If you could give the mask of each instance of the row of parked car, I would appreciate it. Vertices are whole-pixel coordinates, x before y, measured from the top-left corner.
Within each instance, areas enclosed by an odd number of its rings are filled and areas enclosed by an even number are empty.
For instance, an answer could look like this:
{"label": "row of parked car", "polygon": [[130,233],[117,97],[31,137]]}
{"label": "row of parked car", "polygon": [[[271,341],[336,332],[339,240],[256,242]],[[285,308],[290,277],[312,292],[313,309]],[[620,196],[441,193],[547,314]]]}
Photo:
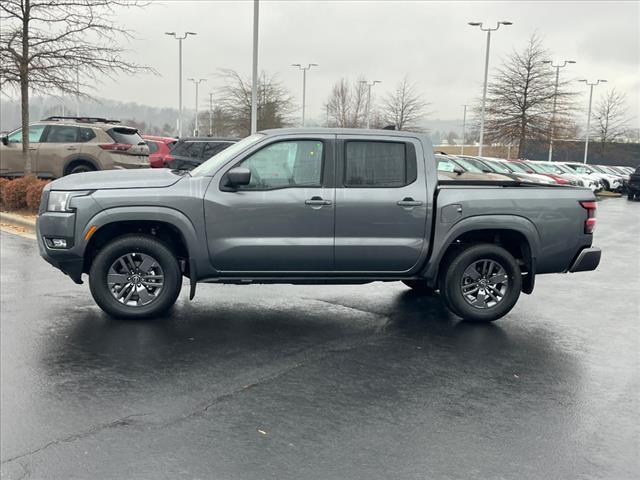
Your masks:
{"label": "row of parked car", "polygon": [[569,162],[556,162],[525,160],[508,160],[497,158],[462,155],[449,155],[441,152],[436,154],[438,162],[438,169],[444,181],[454,179],[465,180],[515,180],[523,182],[580,186],[589,188],[596,193],[602,190],[625,193],[628,189],[629,177],[635,172],[632,167],[621,166],[617,167]]}
{"label": "row of parked car", "polygon": [[[180,170],[191,170],[237,141],[233,138],[180,138],[142,135],[134,128],[125,126],[116,120],[94,117],[68,117],[54,116],[32,124],[29,129],[32,169],[41,178],[58,178],[68,174],[97,170],[152,167]],[[596,193],[602,190],[628,193],[630,200],[640,195],[640,190],[633,179],[634,168],[597,165],[568,162],[555,162],[524,160],[508,160],[496,158],[464,155],[449,155],[438,151],[436,155],[440,181],[509,181],[580,186],[589,188]],[[19,129],[3,137],[0,147],[0,176],[21,176],[24,172],[24,163],[22,159],[22,131]],[[635,176],[640,174],[636,168]]]}

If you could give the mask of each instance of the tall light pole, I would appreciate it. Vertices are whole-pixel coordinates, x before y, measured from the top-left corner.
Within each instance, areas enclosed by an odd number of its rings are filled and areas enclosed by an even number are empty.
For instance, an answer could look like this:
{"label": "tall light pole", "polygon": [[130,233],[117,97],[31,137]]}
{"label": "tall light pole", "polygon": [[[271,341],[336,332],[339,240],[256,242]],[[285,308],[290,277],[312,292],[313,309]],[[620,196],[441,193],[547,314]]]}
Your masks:
{"label": "tall light pole", "polygon": [[213,113],[214,115],[213,108],[213,93],[209,93],[209,136],[212,137],[213,135]]}
{"label": "tall light pole", "polygon": [[461,150],[460,154],[463,155],[464,153],[464,149],[466,125],[466,117],[467,109],[468,105],[464,104],[465,105],[462,105],[464,109],[463,111],[463,115],[462,136],[462,141]]}
{"label": "tall light pole", "polygon": [[504,26],[512,25],[512,22],[508,21],[498,21],[495,28],[487,27],[488,28],[483,27],[483,22],[468,22],[469,25],[480,27],[481,31],[487,31],[487,37],[485,57],[484,82],[483,87],[483,92],[481,112],[480,139],[479,151],[478,155],[482,157],[483,149],[484,133],[485,113],[485,109],[487,88],[489,57],[491,32],[498,30],[501,25],[506,25]]}
{"label": "tall light pole", "polygon": [[179,93],[178,97],[179,101],[178,112],[178,137],[182,137],[183,129],[183,120],[182,97],[182,41],[191,35],[196,35],[196,32],[186,32],[181,36],[173,32],[165,32],[165,34],[169,36],[173,36],[178,41],[179,45],[179,55],[178,59],[179,63],[178,73],[179,81]]}
{"label": "tall light pole", "polygon": [[588,148],[590,129],[590,123],[593,91],[593,87],[601,83],[605,83],[608,81],[603,79],[599,79],[594,82],[590,82],[585,79],[581,79],[580,82],[583,82],[590,87],[589,101],[588,106],[588,111],[586,129],[586,136],[585,143],[584,158],[583,163],[587,164]]}
{"label": "tall light pole", "polygon": [[551,64],[552,67],[556,69],[555,87],[554,92],[553,100],[552,121],[552,127],[550,133],[548,161],[551,162],[552,160],[553,143],[556,133],[556,124],[555,120],[556,114],[557,98],[559,82],[559,75],[560,69],[564,67],[569,64],[575,64],[576,62],[572,60],[564,60],[561,64],[555,65],[551,60],[548,60],[541,62],[547,64]]}
{"label": "tall light pole", "polygon": [[303,81],[302,104],[302,126],[305,127],[305,118],[306,96],[306,74],[309,69],[314,66],[320,66],[314,63],[311,63],[304,67],[300,64],[292,64],[292,66],[297,67],[303,72]]}
{"label": "tall light pole", "polygon": [[199,109],[198,98],[199,84],[208,80],[205,78],[193,79],[195,78],[189,78],[186,80],[193,82],[195,85],[195,125],[194,136],[199,136]]}
{"label": "tall light pole", "polygon": [[360,83],[364,83],[368,86],[367,103],[367,129],[370,129],[371,109],[371,92],[372,88],[375,84],[382,83],[381,81],[376,80],[369,82],[365,80],[361,80]]}
{"label": "tall light pole", "polygon": [[258,67],[258,36],[259,14],[259,0],[254,0],[253,25],[253,48],[252,71],[252,81],[251,104],[251,125],[250,129],[252,135],[257,131],[257,79],[258,75],[257,71]]}

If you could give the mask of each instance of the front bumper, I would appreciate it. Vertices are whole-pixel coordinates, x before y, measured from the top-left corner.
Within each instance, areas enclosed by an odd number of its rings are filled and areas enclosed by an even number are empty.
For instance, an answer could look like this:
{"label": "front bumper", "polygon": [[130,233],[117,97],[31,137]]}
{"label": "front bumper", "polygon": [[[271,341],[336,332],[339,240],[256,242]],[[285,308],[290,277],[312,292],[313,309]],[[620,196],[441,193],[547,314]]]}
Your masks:
{"label": "front bumper", "polygon": [[582,249],[570,267],[568,271],[572,273],[584,271],[591,271],[596,269],[600,263],[601,255],[601,249],[597,247],[590,247]]}
{"label": "front bumper", "polygon": [[[71,213],[57,213],[47,212],[39,216],[36,223],[36,235],[40,254],[44,260],[70,277],[76,283],[81,284],[84,264],[84,260],[82,255],[78,253],[78,246],[74,245],[75,231],[75,214]],[[46,239],[59,238],[67,240],[68,248],[54,248],[48,245]]]}

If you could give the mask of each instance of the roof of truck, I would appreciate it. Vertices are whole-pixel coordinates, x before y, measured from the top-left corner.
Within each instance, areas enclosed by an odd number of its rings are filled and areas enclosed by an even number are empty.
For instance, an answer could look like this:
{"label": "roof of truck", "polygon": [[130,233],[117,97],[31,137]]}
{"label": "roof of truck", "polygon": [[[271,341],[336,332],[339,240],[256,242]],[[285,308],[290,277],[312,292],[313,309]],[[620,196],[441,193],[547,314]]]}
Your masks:
{"label": "roof of truck", "polygon": [[361,135],[384,136],[413,137],[426,137],[426,134],[419,132],[400,131],[396,130],[374,129],[346,128],[304,127],[306,128],[289,128],[271,129],[263,130],[259,132],[270,135],[277,134],[324,134],[347,135]]}

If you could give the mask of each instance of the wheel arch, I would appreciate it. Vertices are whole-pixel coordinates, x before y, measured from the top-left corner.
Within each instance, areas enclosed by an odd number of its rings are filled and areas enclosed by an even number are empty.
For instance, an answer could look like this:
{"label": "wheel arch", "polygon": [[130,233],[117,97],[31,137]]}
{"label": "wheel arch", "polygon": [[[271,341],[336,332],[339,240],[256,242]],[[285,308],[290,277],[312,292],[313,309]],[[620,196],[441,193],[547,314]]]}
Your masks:
{"label": "wheel arch", "polygon": [[442,267],[444,266],[455,252],[467,245],[479,243],[487,243],[499,245],[511,253],[521,264],[527,275],[523,276],[523,293],[532,293],[535,281],[536,261],[540,246],[539,234],[534,224],[524,217],[501,215],[490,216],[472,217],[460,221],[440,237],[436,234],[434,240],[439,246],[422,273],[430,285],[435,286]]}
{"label": "wheel arch", "polygon": [[79,164],[86,164],[90,165],[97,171],[101,169],[97,162],[81,154],[79,154],[74,156],[67,159],[62,170],[62,175],[65,176],[69,174],[71,169],[75,166]]}
{"label": "wheel arch", "polygon": [[81,233],[83,239],[86,243],[83,254],[83,272],[87,273],[98,251],[111,240],[126,234],[139,233],[148,234],[154,236],[169,246],[179,258],[184,260],[181,266],[184,274],[188,275],[191,279],[196,279],[197,259],[200,255],[198,244],[198,238],[194,226],[186,216],[177,210],[163,207],[123,207],[102,211],[92,218]]}

